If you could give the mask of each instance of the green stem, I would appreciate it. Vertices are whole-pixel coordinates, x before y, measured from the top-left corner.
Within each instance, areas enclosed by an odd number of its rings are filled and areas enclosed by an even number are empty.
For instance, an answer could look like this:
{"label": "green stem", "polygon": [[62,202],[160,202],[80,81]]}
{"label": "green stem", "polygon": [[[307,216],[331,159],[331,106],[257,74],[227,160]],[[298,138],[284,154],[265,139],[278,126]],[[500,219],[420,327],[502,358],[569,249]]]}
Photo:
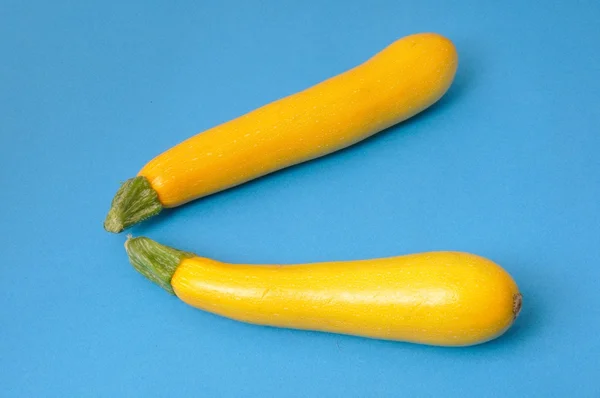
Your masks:
{"label": "green stem", "polygon": [[195,256],[194,254],[178,250],[158,243],[148,238],[144,237],[133,238],[129,237],[125,244],[125,248],[129,257],[129,260],[135,269],[147,278],[172,294],[174,294],[171,284],[171,279],[177,268],[183,259]]}
{"label": "green stem", "polygon": [[113,200],[108,214],[104,222],[104,227],[108,232],[118,233],[131,226],[148,218],[158,214],[164,208],[159,200],[158,195],[146,178],[142,176],[137,176],[124,182],[117,192]]}

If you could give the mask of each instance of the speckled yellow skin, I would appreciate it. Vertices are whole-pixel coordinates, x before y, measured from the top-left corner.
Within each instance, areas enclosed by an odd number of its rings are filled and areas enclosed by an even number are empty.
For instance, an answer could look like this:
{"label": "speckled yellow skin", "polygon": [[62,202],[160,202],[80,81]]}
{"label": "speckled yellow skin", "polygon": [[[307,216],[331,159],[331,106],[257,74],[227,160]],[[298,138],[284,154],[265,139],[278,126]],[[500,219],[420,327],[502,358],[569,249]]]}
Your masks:
{"label": "speckled yellow skin", "polygon": [[416,114],[436,102],[448,89],[454,77],[457,66],[457,55],[454,45],[447,39],[434,33],[424,33],[405,37],[395,42],[361,65],[296,94],[280,99],[233,120],[210,129],[191,138],[163,153],[148,163],[138,174],[147,178],[165,207],[174,207],[194,199],[214,193],[280,169],[325,155],[351,145]]}
{"label": "speckled yellow skin", "polygon": [[331,332],[375,338],[445,346],[463,346],[481,343],[499,336],[511,326],[521,306],[521,298],[516,284],[507,272],[491,261],[475,255],[457,252],[433,252],[382,259],[280,266],[274,265],[233,265],[199,257],[184,259],[177,268],[170,283],[179,298],[192,306],[233,319],[256,324]]}

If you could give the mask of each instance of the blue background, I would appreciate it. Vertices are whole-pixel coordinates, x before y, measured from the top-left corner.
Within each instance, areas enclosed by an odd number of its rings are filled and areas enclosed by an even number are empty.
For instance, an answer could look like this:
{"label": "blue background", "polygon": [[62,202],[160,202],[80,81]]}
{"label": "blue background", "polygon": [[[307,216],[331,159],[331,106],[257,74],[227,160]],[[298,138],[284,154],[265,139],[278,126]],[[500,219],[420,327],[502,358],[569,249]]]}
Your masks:
{"label": "blue background", "polygon": [[[503,1],[444,2],[440,0],[396,1],[170,1],[56,2],[3,0],[0,4],[0,247],[0,396],[37,396],[376,397],[425,396],[600,396],[598,359],[600,355],[600,50],[600,3],[596,1]],[[361,62],[401,36],[422,31],[436,31],[454,40],[461,58],[455,84],[440,103],[424,114],[351,148],[170,211],[130,231],[171,245],[229,262],[304,262],[378,257],[432,250],[464,250],[484,255],[500,263],[514,276],[524,295],[523,315],[504,337],[484,345],[459,350],[246,325],[194,310],[145,280],[130,267],[122,245],[126,236],[104,233],[102,223],[119,182],[136,174],[145,162],[188,136],[341,72]]]}

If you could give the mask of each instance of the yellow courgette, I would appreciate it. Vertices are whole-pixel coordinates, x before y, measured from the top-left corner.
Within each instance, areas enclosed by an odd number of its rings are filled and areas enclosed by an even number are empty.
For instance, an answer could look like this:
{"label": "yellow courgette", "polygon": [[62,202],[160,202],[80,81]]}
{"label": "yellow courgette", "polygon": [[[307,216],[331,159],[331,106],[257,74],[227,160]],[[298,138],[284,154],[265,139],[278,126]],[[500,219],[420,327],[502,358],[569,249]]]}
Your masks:
{"label": "yellow courgette", "polygon": [[375,338],[444,346],[466,346],[482,343],[500,336],[512,325],[521,308],[522,298],[517,286],[509,274],[490,260],[471,254],[459,252],[434,252],[369,260],[291,265],[258,265],[230,264],[200,257],[159,244],[147,238],[133,238],[125,243],[131,264],[145,276],[192,306],[233,319],[255,324],[330,332]]}
{"label": "yellow courgette", "polygon": [[174,207],[195,199],[220,191],[289,166],[322,156],[351,145],[416,114],[433,104],[447,91],[454,77],[457,66],[457,55],[454,45],[447,39],[432,32],[408,36],[398,40],[361,65],[303,91],[271,103],[242,116],[192,137],[158,156],[145,165],[136,177],[126,181],[116,194],[104,224],[107,231],[118,232],[144,219],[157,214],[165,207]]}

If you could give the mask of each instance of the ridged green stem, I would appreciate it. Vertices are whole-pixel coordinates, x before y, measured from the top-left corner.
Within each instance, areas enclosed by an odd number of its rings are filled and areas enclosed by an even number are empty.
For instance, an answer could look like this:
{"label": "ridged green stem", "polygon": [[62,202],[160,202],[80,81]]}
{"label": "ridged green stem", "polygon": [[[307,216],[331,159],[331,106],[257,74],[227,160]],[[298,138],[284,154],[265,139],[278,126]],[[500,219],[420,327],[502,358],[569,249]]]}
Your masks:
{"label": "ridged green stem", "polygon": [[135,269],[147,278],[172,294],[175,294],[171,285],[171,279],[181,261],[185,258],[193,257],[194,254],[178,250],[158,243],[148,238],[144,237],[133,238],[129,237],[125,244],[125,248],[129,257],[129,260]]}
{"label": "ridged green stem", "polygon": [[119,233],[128,227],[160,213],[163,207],[158,198],[158,195],[146,178],[142,176],[137,176],[124,182],[117,192],[112,202],[110,210],[104,222],[104,227],[108,232]]}

